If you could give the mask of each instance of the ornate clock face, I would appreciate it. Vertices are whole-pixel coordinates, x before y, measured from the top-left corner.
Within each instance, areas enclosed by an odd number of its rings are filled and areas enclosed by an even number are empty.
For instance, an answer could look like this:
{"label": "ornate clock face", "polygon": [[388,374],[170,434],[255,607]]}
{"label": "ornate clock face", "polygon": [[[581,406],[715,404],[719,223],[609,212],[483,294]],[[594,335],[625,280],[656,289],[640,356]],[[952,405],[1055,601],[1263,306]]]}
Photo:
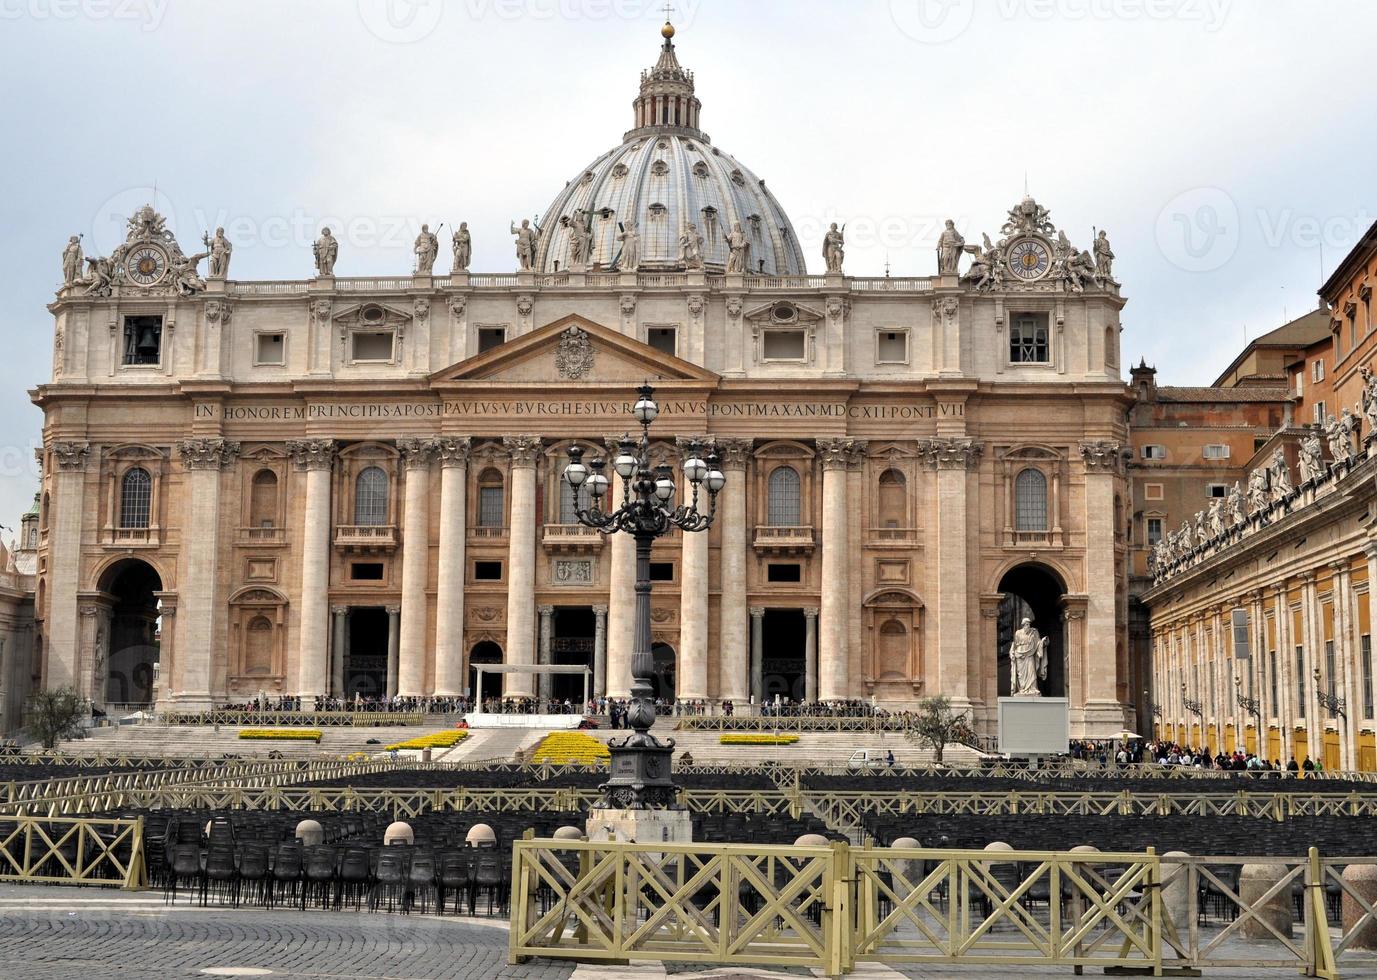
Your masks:
{"label": "ornate clock face", "polygon": [[133,249],[126,261],[126,272],[129,279],[140,286],[151,286],[163,278],[168,266],[168,259],[164,250],[152,245],[140,245]]}
{"label": "ornate clock face", "polygon": [[1042,240],[1035,238],[1024,238],[1013,243],[1008,249],[1008,263],[1011,274],[1024,281],[1031,281],[1041,278],[1050,268],[1050,250]]}

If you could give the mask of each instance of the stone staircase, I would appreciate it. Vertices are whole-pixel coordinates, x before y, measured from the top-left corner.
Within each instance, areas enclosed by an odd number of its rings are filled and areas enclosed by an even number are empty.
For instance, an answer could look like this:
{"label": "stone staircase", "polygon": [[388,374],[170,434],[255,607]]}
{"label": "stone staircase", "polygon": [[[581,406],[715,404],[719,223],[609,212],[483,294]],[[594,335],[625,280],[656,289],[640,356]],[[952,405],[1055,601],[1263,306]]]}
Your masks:
{"label": "stone staircase", "polygon": [[335,758],[359,752],[375,755],[381,753],[385,746],[448,727],[439,723],[433,726],[363,727],[323,728],[320,742],[242,740],[237,736],[242,726],[172,726],[150,723],[137,725],[123,725],[91,729],[85,739],[61,743],[62,751],[74,754],[123,754],[160,757],[199,757],[212,759],[227,755],[246,757],[265,757],[276,751],[284,758]]}

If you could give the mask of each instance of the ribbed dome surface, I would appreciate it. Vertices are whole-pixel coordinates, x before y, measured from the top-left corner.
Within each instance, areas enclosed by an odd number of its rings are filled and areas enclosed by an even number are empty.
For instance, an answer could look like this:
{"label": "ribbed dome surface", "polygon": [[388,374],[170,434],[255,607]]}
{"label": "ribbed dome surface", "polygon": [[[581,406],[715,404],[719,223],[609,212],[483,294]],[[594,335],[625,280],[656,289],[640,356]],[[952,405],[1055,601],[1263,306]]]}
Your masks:
{"label": "ribbed dome surface", "polygon": [[598,158],[569,182],[542,216],[537,271],[552,273],[570,268],[570,224],[577,210],[591,214],[591,249],[584,264],[590,271],[612,269],[620,254],[619,227],[631,218],[640,232],[640,270],[682,269],[680,238],[692,223],[703,238],[703,261],[708,272],[723,272],[729,254],[725,236],[739,220],[751,244],[747,272],[771,275],[802,275],[807,269],[789,218],[759,177],[726,152],[716,149],[698,126],[699,103],[694,96],[692,73],[679,67],[669,29],[656,66],[642,74],[640,95],[635,101],[635,126],[618,146]]}

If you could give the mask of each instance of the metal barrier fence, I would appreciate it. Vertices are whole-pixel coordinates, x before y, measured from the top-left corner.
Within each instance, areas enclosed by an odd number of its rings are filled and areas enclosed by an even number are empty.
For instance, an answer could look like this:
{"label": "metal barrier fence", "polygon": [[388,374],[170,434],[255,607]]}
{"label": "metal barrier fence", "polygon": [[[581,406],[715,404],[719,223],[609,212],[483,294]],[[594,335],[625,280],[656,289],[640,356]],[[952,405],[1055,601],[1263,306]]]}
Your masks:
{"label": "metal barrier fence", "polygon": [[[1338,874],[1345,860],[1373,864],[1377,859],[1322,859],[1313,848],[1306,857],[1196,857],[1147,853],[1101,853],[852,848],[842,842],[823,847],[767,847],[709,844],[656,845],[523,839],[514,845],[509,961],[515,964],[534,957],[813,968],[837,977],[863,964],[943,963],[957,965],[1102,967],[1106,972],[1161,973],[1165,969],[1294,967],[1303,975],[1337,979],[1339,967],[1356,960],[1355,936],[1377,929],[1377,910]],[[1324,884],[1341,880],[1361,910],[1331,934]]]}
{"label": "metal barrier fence", "polygon": [[423,725],[429,719],[435,724],[443,724],[448,716],[440,713],[380,711],[290,711],[222,709],[196,712],[178,711],[162,712],[158,717],[158,723],[166,725],[217,725],[234,726],[247,725],[277,727],[394,727]]}
{"label": "metal barrier fence", "polygon": [[94,885],[139,888],[147,884],[143,847],[143,818],[121,819],[3,816],[0,820],[0,881]]}

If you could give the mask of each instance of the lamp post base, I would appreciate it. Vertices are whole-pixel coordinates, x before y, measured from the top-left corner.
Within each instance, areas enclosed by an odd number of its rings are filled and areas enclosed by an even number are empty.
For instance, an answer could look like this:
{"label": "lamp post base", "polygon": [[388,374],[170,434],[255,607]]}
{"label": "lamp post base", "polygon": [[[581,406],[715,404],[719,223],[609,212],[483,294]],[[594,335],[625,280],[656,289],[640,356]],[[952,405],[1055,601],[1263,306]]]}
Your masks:
{"label": "lamp post base", "polygon": [[586,821],[586,836],[589,841],[609,841],[648,845],[656,843],[690,843],[693,839],[691,813],[685,809],[611,809],[593,808]]}

